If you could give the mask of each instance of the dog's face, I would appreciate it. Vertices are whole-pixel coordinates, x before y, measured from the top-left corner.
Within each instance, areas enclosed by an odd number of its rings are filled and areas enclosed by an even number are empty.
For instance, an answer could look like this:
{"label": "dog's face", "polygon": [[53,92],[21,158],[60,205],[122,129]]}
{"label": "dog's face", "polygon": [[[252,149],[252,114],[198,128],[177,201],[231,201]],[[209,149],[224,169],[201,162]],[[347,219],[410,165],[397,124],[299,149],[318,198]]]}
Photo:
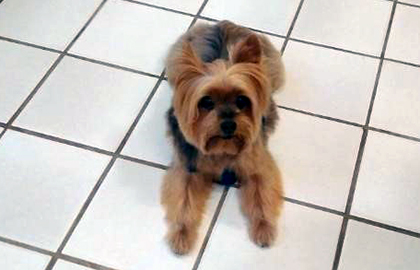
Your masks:
{"label": "dog's face", "polygon": [[188,43],[182,45],[183,55],[181,59],[183,64],[176,79],[172,82],[175,86],[175,93],[173,102],[175,113],[182,131],[187,141],[197,147],[203,154],[214,155],[228,155],[235,156],[252,144],[258,138],[261,128],[261,118],[268,105],[269,99],[269,93],[266,77],[261,66],[261,47],[257,36],[252,35],[231,49],[229,60],[217,60],[211,63],[203,63],[195,54]]}

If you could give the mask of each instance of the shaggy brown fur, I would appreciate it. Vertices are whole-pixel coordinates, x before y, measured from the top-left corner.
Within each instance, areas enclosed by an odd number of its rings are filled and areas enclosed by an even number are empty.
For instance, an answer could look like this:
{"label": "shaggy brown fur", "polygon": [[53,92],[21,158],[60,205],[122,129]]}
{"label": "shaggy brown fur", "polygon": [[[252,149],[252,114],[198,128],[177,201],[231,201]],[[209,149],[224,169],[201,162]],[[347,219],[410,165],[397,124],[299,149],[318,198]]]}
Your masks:
{"label": "shaggy brown fur", "polygon": [[255,243],[261,246],[270,246],[276,237],[276,225],[282,204],[283,189],[279,170],[267,148],[267,136],[273,131],[277,118],[276,108],[271,97],[273,92],[282,85],[284,77],[280,54],[265,37],[227,21],[223,21],[214,26],[202,25],[193,27],[177,41],[170,51],[166,69],[169,81],[174,89],[173,107],[168,113],[168,124],[176,152],[173,164],[165,176],[161,198],[169,225],[168,242],[175,253],[183,254],[191,250],[197,236],[197,231],[205,209],[205,204],[210,194],[212,181],[217,179],[227,170],[234,172],[241,185],[241,203],[243,212],[249,219],[250,236]]}

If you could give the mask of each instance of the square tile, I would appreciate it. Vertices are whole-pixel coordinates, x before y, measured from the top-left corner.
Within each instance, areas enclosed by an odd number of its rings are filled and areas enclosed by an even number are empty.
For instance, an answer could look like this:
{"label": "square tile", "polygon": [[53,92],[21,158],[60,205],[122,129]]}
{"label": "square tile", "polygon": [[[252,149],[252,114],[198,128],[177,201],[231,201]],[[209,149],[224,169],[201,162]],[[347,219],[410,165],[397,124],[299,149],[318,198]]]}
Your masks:
{"label": "square tile", "polygon": [[70,1],[64,0],[48,0],[38,1],[14,0],[12,1],[4,1],[0,6],[0,35],[56,49],[63,50],[71,41],[81,29],[102,1],[100,0],[74,0]]}
{"label": "square tile", "polygon": [[247,0],[244,1],[238,0],[225,1],[221,0],[209,0],[201,15],[219,20],[230,20],[236,23],[252,28],[266,31],[282,35],[286,35],[295,14],[300,1],[298,0],[263,0],[259,1]]}
{"label": "square tile", "polygon": [[385,61],[382,69],[379,83],[371,118],[370,125],[379,128],[384,129],[411,136],[420,137],[420,122],[418,118],[420,114],[420,68],[410,66],[391,62]]}
{"label": "square tile", "polygon": [[390,16],[392,6],[392,2],[388,1],[376,0],[369,1],[363,0],[343,0],[339,1],[321,0],[309,0],[304,2],[303,6],[292,33],[292,37],[350,50],[379,56],[381,52]]}
{"label": "square tile", "polygon": [[351,213],[355,215],[403,228],[415,231],[420,232],[420,205],[419,201],[420,187],[420,143],[376,132],[369,132],[367,141],[359,174]]}
{"label": "square tile", "polygon": [[125,147],[122,152],[123,154],[166,165],[169,165],[172,159],[172,148],[170,145],[170,139],[166,136],[168,127],[167,126],[166,113],[171,106],[172,92],[167,82],[163,81],[160,86],[155,95],[142,116]]}
{"label": "square tile", "polygon": [[31,251],[18,247],[0,242],[0,269],[9,270],[44,270],[50,260],[49,256],[44,255]]}
{"label": "square tile", "polygon": [[72,48],[71,52],[77,54],[104,61],[156,74],[160,74],[164,67],[164,60],[171,44],[173,44],[180,35],[187,30],[193,18],[171,12],[123,1],[114,1],[108,2]]}
{"label": "square tile", "polygon": [[203,0],[184,0],[180,1],[166,0],[142,0],[138,2],[140,2],[147,3],[155,5],[173,9],[193,14],[196,14],[203,3]]}
{"label": "square tile", "polygon": [[269,148],[277,162],[282,172],[285,189],[285,196],[342,211],[344,210],[356,160],[362,132],[362,128],[359,128],[284,110],[280,110],[280,121],[277,129],[270,139]]}
{"label": "square tile", "polygon": [[79,142],[104,149],[112,150],[116,149],[131,125],[157,80],[152,78],[68,57],[66,57],[44,84],[40,90],[18,118],[15,125]]}
{"label": "square tile", "polygon": [[285,204],[283,215],[279,222],[279,236],[274,246],[267,249],[263,249],[255,245],[248,236],[247,223],[240,211],[238,190],[231,188],[228,195],[212,234],[200,265],[199,270],[216,269],[246,270],[261,269],[303,269],[308,270],[331,269],[341,224],[341,217],[289,203]]}
{"label": "square tile", "polygon": [[391,30],[386,52],[386,57],[398,60],[420,64],[420,52],[419,48],[420,40],[420,9],[418,8],[406,6],[399,4],[396,9]]}
{"label": "square tile", "polygon": [[191,269],[218,202],[221,195],[221,188],[219,187],[213,192],[212,201],[208,203],[206,217],[200,228],[200,236],[193,252],[186,256],[176,256],[170,250],[164,238],[166,231],[163,209],[160,204],[160,186],[164,171],[162,170],[122,160],[118,160],[112,169],[65,249],[64,253],[118,269],[134,269]]}
{"label": "square tile", "polygon": [[58,54],[12,43],[4,41],[0,41],[0,54],[2,58],[0,68],[0,121],[6,123],[18,108],[44,75],[58,56]]}
{"label": "square tile", "polygon": [[109,161],[110,157],[69,146],[8,130],[0,141],[0,196],[1,200],[0,217],[0,235],[50,250],[56,250],[91,190]]}
{"label": "square tile", "polygon": [[356,269],[371,270],[378,270],[376,269],[386,270],[417,269],[420,264],[420,239],[368,225],[354,221],[350,221],[348,225],[346,236],[339,266],[339,270],[352,270]]}
{"label": "square tile", "polygon": [[92,268],[85,267],[80,265],[76,264],[61,260],[58,260],[56,264],[53,268],[53,270],[92,270]]}
{"label": "square tile", "polygon": [[277,104],[302,110],[364,124],[374,86],[379,60],[314,46],[296,42],[290,41],[283,57],[286,69],[286,83],[284,87],[284,91],[279,92],[275,97]]}

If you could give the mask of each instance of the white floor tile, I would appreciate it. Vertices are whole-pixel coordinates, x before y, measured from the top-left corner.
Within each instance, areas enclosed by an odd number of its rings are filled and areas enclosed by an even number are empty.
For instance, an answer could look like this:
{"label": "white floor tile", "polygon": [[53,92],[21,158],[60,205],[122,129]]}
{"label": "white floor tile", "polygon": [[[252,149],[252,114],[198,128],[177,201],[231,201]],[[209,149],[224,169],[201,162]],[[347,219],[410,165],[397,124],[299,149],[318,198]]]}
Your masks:
{"label": "white floor tile", "polygon": [[85,56],[152,73],[159,74],[162,72],[164,65],[164,59],[169,48],[183,32],[187,30],[192,18],[171,12],[161,10],[123,1],[109,1],[91,24],[72,48],[71,52]]}
{"label": "white floor tile", "polygon": [[37,84],[58,56],[57,54],[20,45],[4,41],[0,41],[0,53],[1,57],[0,74],[0,121],[7,122],[13,114]]}
{"label": "white floor tile", "polygon": [[399,270],[403,269],[412,270],[417,269],[420,264],[420,240],[412,237],[353,221],[349,221],[339,268],[341,270],[352,270],[356,269],[371,270]]}
{"label": "white floor tile", "polygon": [[310,0],[305,1],[291,36],[293,37],[306,40],[342,48],[349,50],[376,55],[380,55],[382,48],[390,15],[392,4],[390,1],[375,0],[370,1],[360,0],[344,0],[340,1],[320,0]]}
{"label": "white floor tile", "polygon": [[170,145],[170,139],[166,136],[168,127],[167,126],[166,114],[171,105],[172,90],[169,86],[167,82],[163,82],[160,86],[148,107],[142,116],[125,147],[122,152],[123,154],[166,165],[169,165],[172,159],[172,148]]}
{"label": "white floor tile", "polygon": [[[300,1],[298,0],[266,0],[258,1],[248,0],[244,1],[238,0],[225,1],[221,0],[210,0],[206,6],[202,14],[204,16],[220,20],[231,20],[236,23],[249,27],[274,33],[284,35],[286,35],[295,14]],[[255,15],[259,12],[258,16]]]}
{"label": "white floor tile", "polygon": [[420,68],[413,67],[401,64],[385,61],[382,68],[380,80],[373,109],[370,125],[379,128],[384,129],[411,136],[420,137],[420,123],[419,119],[420,111]]}
{"label": "white floor tile", "polygon": [[375,220],[380,222],[415,231],[420,232],[420,206],[418,198],[420,193],[420,143],[399,138],[375,132],[369,132],[366,146],[359,174],[352,210],[352,214]]}
{"label": "white floor tile", "polygon": [[81,29],[88,20],[102,0],[74,0],[70,1],[64,0],[48,0],[38,1],[14,0],[12,1],[4,1],[0,6],[0,35],[44,46],[62,50],[66,47]]}
{"label": "white floor tile", "polygon": [[59,245],[88,195],[101,174],[110,158],[109,157],[27,135],[8,130],[0,141],[0,196],[1,200],[0,217],[0,235],[50,250],[55,250]]}
{"label": "white floor tile", "polygon": [[147,3],[173,9],[182,11],[187,12],[192,14],[196,14],[198,11],[203,2],[203,0],[184,0],[180,1],[166,0],[142,0],[139,2]]}
{"label": "white floor tile", "polygon": [[116,149],[131,125],[157,80],[153,78],[115,69],[68,57],[63,60],[54,72],[48,79],[34,98],[18,118],[15,125],[94,146],[110,150]]}
{"label": "white floor tile", "polygon": [[247,270],[262,269],[303,269],[307,270],[314,269],[331,269],[341,223],[341,218],[327,213],[288,203],[285,204],[283,215],[279,223],[279,237],[274,246],[268,249],[259,248],[251,241],[248,235],[246,221],[240,212],[238,190],[230,190],[212,234],[199,268],[200,270],[215,269]]}
{"label": "white floor tile", "polygon": [[5,270],[44,270],[48,263],[50,258],[49,256],[44,255],[24,249],[4,243],[0,243],[0,269]]}
{"label": "white floor tile", "polygon": [[269,141],[269,147],[281,169],[285,186],[285,196],[344,211],[360,141],[362,130],[358,128],[289,111],[281,110],[279,126]]}
{"label": "white floor tile", "polygon": [[386,57],[389,58],[413,63],[420,64],[420,52],[419,48],[420,38],[420,8],[416,8],[402,5],[397,5],[394,17],[390,35],[386,51]]}
{"label": "white floor tile", "polygon": [[[169,249],[164,239],[166,229],[163,210],[159,202],[161,180],[165,171],[118,159],[82,220],[64,251],[64,253],[115,268],[128,270],[133,269],[191,269],[199,249],[199,245],[196,245],[195,250],[188,256],[175,256]],[[209,204],[205,220],[200,228],[200,240],[196,243],[201,243],[221,194],[221,189],[217,187]]]}
{"label": "white floor tile", "polygon": [[72,263],[66,261],[60,260],[59,259],[53,269],[54,270],[91,270],[91,268],[86,267]]}
{"label": "white floor tile", "polygon": [[276,97],[276,102],[281,105],[302,110],[364,124],[368,109],[370,100],[374,86],[379,60],[341,52],[296,42],[290,41],[287,46],[284,57],[287,77],[284,89]]}

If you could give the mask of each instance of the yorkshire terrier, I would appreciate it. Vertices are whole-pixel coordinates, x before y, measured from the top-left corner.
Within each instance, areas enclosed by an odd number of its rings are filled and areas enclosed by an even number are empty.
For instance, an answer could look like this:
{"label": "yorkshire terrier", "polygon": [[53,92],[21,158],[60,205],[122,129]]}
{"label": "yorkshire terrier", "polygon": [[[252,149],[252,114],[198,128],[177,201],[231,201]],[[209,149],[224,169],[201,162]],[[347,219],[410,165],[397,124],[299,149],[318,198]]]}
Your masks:
{"label": "yorkshire terrier", "polygon": [[278,117],[272,94],[283,84],[284,70],[280,54],[266,37],[228,21],[223,21],[213,25],[198,25],[191,28],[171,48],[166,64],[166,70],[169,82],[174,91],[172,105],[167,114],[170,135],[175,149],[174,160],[164,179],[162,189],[161,200],[166,212],[166,218],[169,224],[168,241],[171,248],[176,254],[185,254],[191,250],[197,237],[198,229],[204,213],[206,201],[209,197],[213,181],[223,178],[237,179],[240,184],[241,204],[242,211],[248,217],[250,238],[261,247],[270,246],[276,238],[277,222],[283,202],[283,190],[280,172],[267,147],[268,136],[273,132]]}

